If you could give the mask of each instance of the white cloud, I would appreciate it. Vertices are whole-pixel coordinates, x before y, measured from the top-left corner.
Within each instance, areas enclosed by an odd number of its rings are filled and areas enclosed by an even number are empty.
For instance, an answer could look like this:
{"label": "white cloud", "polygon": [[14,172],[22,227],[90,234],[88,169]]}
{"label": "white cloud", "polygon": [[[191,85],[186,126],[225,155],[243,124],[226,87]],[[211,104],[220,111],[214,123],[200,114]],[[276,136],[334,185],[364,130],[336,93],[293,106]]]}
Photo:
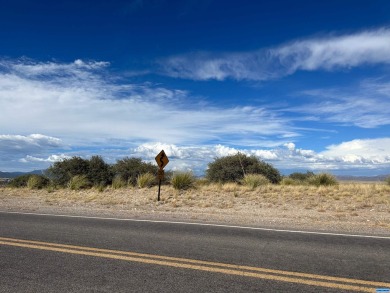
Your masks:
{"label": "white cloud", "polygon": [[19,162],[26,163],[34,162],[49,163],[53,163],[59,161],[61,161],[68,158],[72,158],[70,156],[63,154],[59,154],[61,155],[50,155],[49,157],[45,158],[33,157],[35,156],[28,155],[24,158],[20,159]]}
{"label": "white cloud", "polygon": [[346,68],[358,66],[364,64],[390,63],[390,57],[388,53],[390,50],[390,28],[382,28],[377,30],[365,31],[354,34],[311,39],[299,41],[271,50],[271,55],[279,59],[281,64],[287,68],[289,72],[294,72],[298,70],[316,70],[321,69],[332,70],[336,68]]}
{"label": "white cloud", "polygon": [[285,143],[284,146],[286,147],[291,151],[293,151],[295,148],[295,144],[291,142],[287,143]]}
{"label": "white cloud", "polygon": [[380,138],[376,139],[357,139],[336,145],[331,145],[327,147],[327,150],[320,153],[325,156],[330,158],[341,159],[342,161],[349,162],[379,164],[386,164],[390,163],[390,138]]}
{"label": "white cloud", "polygon": [[390,64],[390,28],[380,28],[379,29],[363,31],[351,34],[335,35],[319,38],[311,38],[300,40],[276,47],[249,52],[233,53],[222,53],[218,55],[203,52],[171,57],[160,61],[161,73],[174,77],[198,80],[224,80],[228,78],[239,80],[268,80],[292,74],[299,70],[311,71],[316,70],[333,70],[341,68],[349,68],[363,65]]}
{"label": "white cloud", "polygon": [[57,138],[43,135],[39,134],[32,134],[27,136],[19,135],[0,135],[0,153],[13,153],[34,152],[38,151],[42,149],[49,149],[58,148],[62,146],[62,141]]}

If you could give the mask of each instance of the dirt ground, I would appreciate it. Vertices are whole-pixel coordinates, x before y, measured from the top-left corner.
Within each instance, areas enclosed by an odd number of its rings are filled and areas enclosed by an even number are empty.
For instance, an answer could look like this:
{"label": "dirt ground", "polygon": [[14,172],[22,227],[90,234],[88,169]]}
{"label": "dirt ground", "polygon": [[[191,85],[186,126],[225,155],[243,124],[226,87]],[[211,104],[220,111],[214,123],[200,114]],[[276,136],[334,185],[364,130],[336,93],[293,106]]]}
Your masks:
{"label": "dirt ground", "polygon": [[390,187],[383,184],[358,184],[353,183],[332,187],[290,186],[263,186],[252,190],[245,187],[232,184],[218,185],[207,185],[186,191],[178,191],[169,186],[163,186],[161,190],[161,201],[157,202],[157,187],[140,189],[136,188],[112,189],[99,190],[95,189],[76,191],[67,189],[53,190],[48,189],[39,190],[0,188],[0,211],[42,213],[127,218],[182,221],[287,229],[390,236]]}

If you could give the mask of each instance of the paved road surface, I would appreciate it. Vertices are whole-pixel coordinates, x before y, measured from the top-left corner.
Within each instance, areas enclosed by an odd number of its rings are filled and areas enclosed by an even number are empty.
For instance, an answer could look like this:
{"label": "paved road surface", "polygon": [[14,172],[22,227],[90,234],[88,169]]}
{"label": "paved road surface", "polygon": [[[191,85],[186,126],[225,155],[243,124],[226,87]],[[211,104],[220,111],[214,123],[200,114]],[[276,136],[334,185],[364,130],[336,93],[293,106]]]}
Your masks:
{"label": "paved road surface", "polygon": [[390,288],[390,238],[370,238],[255,230],[225,227],[130,221],[2,213],[0,211],[0,292],[375,292],[377,288]]}

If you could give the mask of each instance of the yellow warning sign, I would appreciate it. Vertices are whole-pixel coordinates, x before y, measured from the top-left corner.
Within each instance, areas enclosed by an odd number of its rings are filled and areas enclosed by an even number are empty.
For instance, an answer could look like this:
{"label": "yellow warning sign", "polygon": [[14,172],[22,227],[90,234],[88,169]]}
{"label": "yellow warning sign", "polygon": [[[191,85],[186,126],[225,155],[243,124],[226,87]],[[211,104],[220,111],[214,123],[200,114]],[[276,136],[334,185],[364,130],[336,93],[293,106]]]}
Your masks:
{"label": "yellow warning sign", "polygon": [[160,169],[163,169],[169,162],[169,160],[164,151],[163,149],[155,158],[156,161]]}

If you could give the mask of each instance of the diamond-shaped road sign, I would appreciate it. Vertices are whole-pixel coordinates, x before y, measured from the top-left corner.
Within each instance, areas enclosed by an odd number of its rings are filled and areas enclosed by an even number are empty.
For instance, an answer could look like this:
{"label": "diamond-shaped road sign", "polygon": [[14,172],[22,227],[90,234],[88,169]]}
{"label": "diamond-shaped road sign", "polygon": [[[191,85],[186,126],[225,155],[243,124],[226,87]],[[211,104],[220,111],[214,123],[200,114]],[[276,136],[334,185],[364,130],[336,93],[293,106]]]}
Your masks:
{"label": "diamond-shaped road sign", "polygon": [[163,149],[155,158],[156,161],[160,169],[163,169],[169,162],[169,160],[164,151]]}

